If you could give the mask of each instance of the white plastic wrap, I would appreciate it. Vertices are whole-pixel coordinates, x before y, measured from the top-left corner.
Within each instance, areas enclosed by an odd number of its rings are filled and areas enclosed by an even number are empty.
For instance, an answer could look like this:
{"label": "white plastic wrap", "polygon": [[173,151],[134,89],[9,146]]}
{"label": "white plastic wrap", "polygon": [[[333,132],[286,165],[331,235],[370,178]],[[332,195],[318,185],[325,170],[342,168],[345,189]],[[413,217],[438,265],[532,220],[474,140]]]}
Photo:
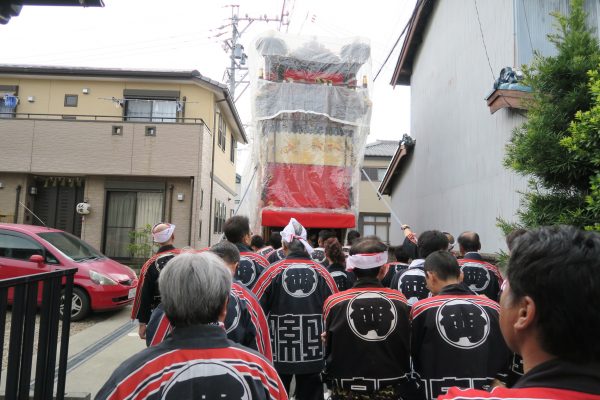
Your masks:
{"label": "white plastic wrap", "polygon": [[349,228],[355,226],[360,175],[359,168],[369,130],[371,111],[370,47],[366,39],[356,38],[339,40],[283,35],[277,32],[268,32],[257,38],[249,56],[254,139],[252,162],[257,168],[250,202],[263,226],[284,226],[292,215],[307,227]]}

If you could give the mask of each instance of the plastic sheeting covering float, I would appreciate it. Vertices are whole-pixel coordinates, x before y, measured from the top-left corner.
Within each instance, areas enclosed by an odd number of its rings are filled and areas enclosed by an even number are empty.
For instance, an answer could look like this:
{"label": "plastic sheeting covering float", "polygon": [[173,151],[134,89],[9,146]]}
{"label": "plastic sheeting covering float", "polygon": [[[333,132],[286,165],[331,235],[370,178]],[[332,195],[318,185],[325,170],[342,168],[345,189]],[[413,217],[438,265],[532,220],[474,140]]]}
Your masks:
{"label": "plastic sheeting covering float", "polygon": [[256,39],[250,55],[249,74],[251,78],[252,110],[254,136],[252,163],[258,168],[250,196],[251,208],[259,211],[255,225],[284,226],[291,215],[309,227],[349,228],[355,226],[360,175],[359,165],[363,157],[372,108],[370,70],[371,63],[369,42],[363,38],[331,39],[285,35],[275,32],[267,32]]}

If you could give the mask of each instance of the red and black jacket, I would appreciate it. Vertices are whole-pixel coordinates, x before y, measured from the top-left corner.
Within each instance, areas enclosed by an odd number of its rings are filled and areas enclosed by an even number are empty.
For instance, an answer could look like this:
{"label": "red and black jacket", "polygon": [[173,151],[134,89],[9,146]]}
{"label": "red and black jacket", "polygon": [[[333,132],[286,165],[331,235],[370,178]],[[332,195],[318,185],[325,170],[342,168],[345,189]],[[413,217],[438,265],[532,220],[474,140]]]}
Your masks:
{"label": "red and black jacket", "polygon": [[484,261],[479,253],[474,252],[470,252],[465,254],[463,258],[458,260],[460,266],[464,276],[463,282],[473,291],[478,294],[482,294],[495,301],[499,301],[499,294],[503,279],[500,272],[497,267]]}
{"label": "red and black jacket", "polygon": [[329,297],[324,306],[323,314],[327,339],[326,346],[326,363],[324,375],[328,385],[366,394],[375,392],[389,386],[401,387],[410,381],[410,334],[409,311],[405,297],[398,291],[383,287],[376,278],[358,279],[353,288]]}
{"label": "red and black jacket", "polygon": [[581,365],[555,359],[541,364],[533,368],[520,378],[513,388],[496,387],[490,392],[472,389],[464,390],[454,387],[450,388],[446,394],[438,398],[442,400],[502,399],[527,400],[541,399],[572,400],[600,400],[600,364],[586,365]]}
{"label": "red and black jacket", "polygon": [[467,388],[484,388],[490,384],[499,371],[505,369],[510,353],[501,334],[499,324],[499,305],[494,301],[474,293],[463,283],[446,286],[438,295],[415,303],[411,310],[412,329],[411,340],[411,350],[414,371],[423,382],[427,399],[434,399],[451,386],[459,386]]}
{"label": "red and black jacket", "polygon": [[407,269],[410,265],[405,263],[399,262],[391,262],[386,264],[388,267],[388,271],[385,276],[381,281],[382,285],[386,287],[390,287],[393,278],[396,273],[401,273]]}
{"label": "red and black jacket", "polygon": [[133,304],[131,318],[138,319],[140,323],[148,323],[153,309],[160,304],[160,295],[158,285],[158,279],[160,272],[166,265],[168,261],[180,253],[182,251],[170,245],[166,245],[159,248],[158,252],[148,260],[146,261],[141,270],[135,299]]}
{"label": "red and black jacket", "polygon": [[290,253],[286,259],[272,265],[259,278],[253,289],[268,319],[271,335],[274,364],[278,372],[284,374],[305,374],[322,372],[323,364],[323,346],[320,336],[323,331],[322,311],[325,300],[332,294],[338,292],[335,282],[325,267],[313,261],[305,253]]}
{"label": "red and black jacket", "polygon": [[176,327],[171,336],[159,345],[147,348],[122,363],[114,372],[97,394],[96,399],[104,400],[141,399],[155,400],[162,399],[243,398],[254,399],[287,400],[287,393],[277,373],[270,363],[259,354],[227,339],[223,329],[215,325],[197,325],[185,327]]}
{"label": "red and black jacket", "polygon": [[[230,292],[226,318],[224,322],[224,328],[229,339],[259,352],[272,363],[272,353],[268,327],[265,315],[256,298],[248,289],[238,283],[234,282]],[[160,304],[153,312],[147,327],[146,336],[147,346],[155,346],[164,341],[170,334],[173,328]]]}
{"label": "red and black jacket", "polygon": [[262,256],[254,252],[248,247],[240,243],[235,244],[240,252],[240,259],[238,268],[235,277],[241,284],[251,289],[254,285],[264,270],[269,266],[269,262]]}
{"label": "red and black jacket", "polygon": [[339,291],[343,291],[352,288],[356,280],[355,275],[351,272],[346,270],[344,265],[336,263],[334,263],[327,266],[327,270],[334,279],[337,287]]}

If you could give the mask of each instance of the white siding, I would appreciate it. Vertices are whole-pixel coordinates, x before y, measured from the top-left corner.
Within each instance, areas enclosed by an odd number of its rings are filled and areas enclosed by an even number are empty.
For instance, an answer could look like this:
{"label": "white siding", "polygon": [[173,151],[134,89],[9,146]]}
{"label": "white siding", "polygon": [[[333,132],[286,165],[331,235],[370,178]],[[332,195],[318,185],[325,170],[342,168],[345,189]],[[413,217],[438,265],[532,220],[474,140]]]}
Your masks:
{"label": "white siding", "polygon": [[[503,109],[491,115],[484,98],[491,91],[494,80],[485,53],[473,0],[437,1],[415,61],[411,81],[411,132],[416,141],[413,155],[409,159],[401,178],[397,181],[392,194],[393,206],[402,221],[411,225],[416,232],[432,229],[446,230],[456,235],[465,230],[475,230],[480,234],[484,252],[493,252],[505,247],[501,231],[495,225],[497,216],[512,220],[519,203],[517,191],[526,189],[525,181],[508,172],[502,165],[504,149],[514,127],[522,123],[524,118],[516,113]],[[513,15],[512,0],[477,1],[483,31],[494,76],[505,66],[511,66],[514,60]],[[396,223],[392,220],[391,243],[398,243],[404,238]]]}

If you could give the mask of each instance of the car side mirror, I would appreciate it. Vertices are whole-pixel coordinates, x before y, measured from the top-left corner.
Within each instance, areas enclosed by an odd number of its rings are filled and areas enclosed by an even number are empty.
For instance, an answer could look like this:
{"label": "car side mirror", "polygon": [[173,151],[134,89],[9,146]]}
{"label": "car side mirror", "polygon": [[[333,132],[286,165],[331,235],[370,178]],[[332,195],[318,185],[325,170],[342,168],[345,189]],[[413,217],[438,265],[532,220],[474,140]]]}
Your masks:
{"label": "car side mirror", "polygon": [[29,259],[30,263],[31,262],[37,263],[41,268],[45,262],[45,260],[43,256],[38,254],[33,254]]}

